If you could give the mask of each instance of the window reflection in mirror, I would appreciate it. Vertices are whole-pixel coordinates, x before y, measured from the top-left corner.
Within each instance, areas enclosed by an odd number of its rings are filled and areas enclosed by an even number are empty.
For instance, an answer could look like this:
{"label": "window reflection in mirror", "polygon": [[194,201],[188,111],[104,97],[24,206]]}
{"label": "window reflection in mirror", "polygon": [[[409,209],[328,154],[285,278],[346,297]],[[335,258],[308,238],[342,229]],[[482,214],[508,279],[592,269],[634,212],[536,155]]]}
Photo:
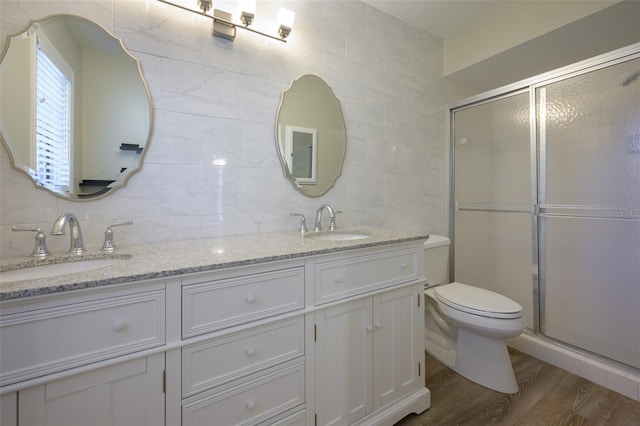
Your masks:
{"label": "window reflection in mirror", "polygon": [[35,86],[36,97],[35,102],[36,115],[35,126],[35,170],[30,169],[30,173],[35,183],[55,192],[70,192],[70,154],[72,149],[71,130],[71,113],[73,72],[62,56],[42,33],[39,37],[34,35],[36,47]]}
{"label": "window reflection in mirror", "polygon": [[81,17],[68,15],[55,15],[42,20],[32,22],[21,32],[9,37],[0,65],[0,138],[8,151],[13,167],[30,177],[36,186],[62,198],[73,200],[91,199],[103,196],[125,185],[130,176],[140,170],[149,141],[152,122],[151,99],[138,62],[124,47],[121,40],[115,37],[102,27]]}

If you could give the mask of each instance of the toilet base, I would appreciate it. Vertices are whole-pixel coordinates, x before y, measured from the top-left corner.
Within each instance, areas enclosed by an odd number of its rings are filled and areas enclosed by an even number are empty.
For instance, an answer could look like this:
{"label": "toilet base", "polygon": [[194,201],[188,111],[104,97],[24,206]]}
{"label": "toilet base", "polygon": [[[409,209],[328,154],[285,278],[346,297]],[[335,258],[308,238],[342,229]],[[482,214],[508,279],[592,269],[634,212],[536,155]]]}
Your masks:
{"label": "toilet base", "polygon": [[504,339],[487,337],[471,333],[462,328],[458,328],[455,364],[452,368],[461,375],[485,387],[499,392],[512,394],[518,392],[518,387]]}

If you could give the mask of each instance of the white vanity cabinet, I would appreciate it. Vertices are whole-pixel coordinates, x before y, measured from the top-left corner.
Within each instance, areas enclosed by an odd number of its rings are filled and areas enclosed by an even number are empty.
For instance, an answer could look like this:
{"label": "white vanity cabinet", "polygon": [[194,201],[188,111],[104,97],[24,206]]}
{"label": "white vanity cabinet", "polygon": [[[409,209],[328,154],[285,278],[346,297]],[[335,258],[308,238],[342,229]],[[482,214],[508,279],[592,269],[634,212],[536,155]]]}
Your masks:
{"label": "white vanity cabinet", "polygon": [[181,421],[183,426],[195,426],[212,424],[227,425],[277,424],[287,419],[288,424],[295,424],[294,418],[301,419],[305,408],[305,319],[303,313],[305,305],[305,270],[303,262],[286,262],[265,266],[257,266],[182,280],[182,362]]}
{"label": "white vanity cabinet", "polygon": [[52,426],[111,425],[152,426],[164,424],[165,402],[163,387],[163,373],[165,366],[164,354],[156,354],[151,356],[140,358],[101,368],[28,388],[19,392],[18,425],[32,426],[43,425]]}
{"label": "white vanity cabinet", "polygon": [[391,425],[411,412],[422,412],[430,406],[430,395],[424,384],[422,239],[414,239],[352,247],[330,243],[320,246],[312,241],[305,245],[295,240],[293,255],[274,259],[263,253],[211,270],[198,272],[184,268],[166,277],[0,301],[0,419],[2,426],[81,425],[183,426],[272,425]]}
{"label": "white vanity cabinet", "polygon": [[[424,384],[423,365],[424,361],[422,296],[424,284],[418,283],[418,263],[415,250],[402,250],[366,255],[349,262],[345,259],[317,265],[316,271],[332,271],[324,279],[346,289],[333,294],[362,294],[350,297],[344,302],[337,301],[315,312],[315,391],[316,415],[314,422],[319,425],[337,425],[393,423],[412,411],[405,411],[408,407],[419,412],[429,407],[429,395]],[[353,271],[362,270],[362,275]]]}
{"label": "white vanity cabinet", "polygon": [[165,359],[163,352],[141,357],[134,355],[142,351],[164,346],[165,340],[165,297],[164,284],[149,284],[109,290],[99,289],[3,303],[0,319],[0,373],[3,387],[12,385],[19,390],[2,395],[2,423],[24,426],[33,425],[153,425],[164,424],[164,393],[163,382]]}

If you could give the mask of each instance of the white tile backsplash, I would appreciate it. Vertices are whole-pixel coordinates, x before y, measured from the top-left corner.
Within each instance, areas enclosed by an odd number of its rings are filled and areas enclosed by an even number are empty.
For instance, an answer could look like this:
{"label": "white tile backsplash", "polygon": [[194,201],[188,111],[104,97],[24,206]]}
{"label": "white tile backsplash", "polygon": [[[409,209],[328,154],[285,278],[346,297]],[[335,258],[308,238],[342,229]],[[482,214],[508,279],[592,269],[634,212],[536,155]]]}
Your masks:
{"label": "white tile backsplash", "polygon": [[[445,105],[443,99],[443,45],[440,39],[404,24],[360,1],[281,1],[259,2],[254,27],[272,33],[280,6],[290,7],[298,13],[292,35],[286,45],[239,29],[234,42],[211,37],[211,21],[150,0],[1,1],[0,6],[1,32],[4,36],[19,31],[31,20],[58,13],[70,13],[94,20],[122,39],[126,47],[138,58],[151,93],[154,124],[142,171],[132,176],[125,187],[98,201],[67,202],[35,188],[25,175],[11,169],[7,151],[0,147],[0,249],[2,256],[30,254],[33,244],[32,235],[10,232],[11,224],[39,226],[48,231],[57,216],[70,210],[80,218],[87,246],[93,250],[101,246],[106,225],[131,218],[135,225],[118,229],[118,245],[296,229],[298,222],[288,214],[293,211],[304,213],[312,223],[316,207],[326,202],[344,211],[338,218],[338,225],[373,225],[444,234],[446,230],[447,153]],[[341,102],[347,133],[347,151],[342,175],[327,195],[310,199],[297,192],[283,174],[276,148],[274,125],[282,91],[294,80],[307,72],[323,76]],[[54,250],[66,250],[67,239],[50,237],[47,241]]]}

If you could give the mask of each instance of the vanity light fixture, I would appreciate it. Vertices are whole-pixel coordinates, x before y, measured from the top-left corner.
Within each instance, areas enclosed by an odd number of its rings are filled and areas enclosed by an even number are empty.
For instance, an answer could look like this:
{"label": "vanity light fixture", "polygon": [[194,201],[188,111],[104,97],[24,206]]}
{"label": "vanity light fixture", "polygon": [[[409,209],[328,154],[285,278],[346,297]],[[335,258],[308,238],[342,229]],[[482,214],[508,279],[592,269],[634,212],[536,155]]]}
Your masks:
{"label": "vanity light fixture", "polygon": [[281,8],[279,12],[278,18],[279,28],[278,32],[282,39],[286,39],[292,31],[293,24],[295,17],[295,13],[290,10],[285,8]]}
{"label": "vanity light fixture", "polygon": [[238,0],[238,4],[240,12],[240,19],[243,24],[247,27],[251,25],[253,21],[255,16],[256,4],[256,0]]}
{"label": "vanity light fixture", "polygon": [[[213,14],[207,13],[213,6],[213,0],[196,0],[200,11],[177,4],[167,0],[158,0],[159,2],[173,6],[208,18],[213,21],[212,31],[212,35],[225,38],[229,40],[234,40],[236,33],[236,28],[243,29],[276,40],[286,43],[286,39],[291,32],[296,13],[283,7],[278,14],[278,21],[279,27],[278,32],[279,36],[271,35],[254,29],[250,27],[254,20],[255,16],[256,0],[239,0],[240,19],[242,24],[236,23],[232,21],[231,14],[217,9],[213,9]],[[215,28],[217,23],[220,28]]]}

